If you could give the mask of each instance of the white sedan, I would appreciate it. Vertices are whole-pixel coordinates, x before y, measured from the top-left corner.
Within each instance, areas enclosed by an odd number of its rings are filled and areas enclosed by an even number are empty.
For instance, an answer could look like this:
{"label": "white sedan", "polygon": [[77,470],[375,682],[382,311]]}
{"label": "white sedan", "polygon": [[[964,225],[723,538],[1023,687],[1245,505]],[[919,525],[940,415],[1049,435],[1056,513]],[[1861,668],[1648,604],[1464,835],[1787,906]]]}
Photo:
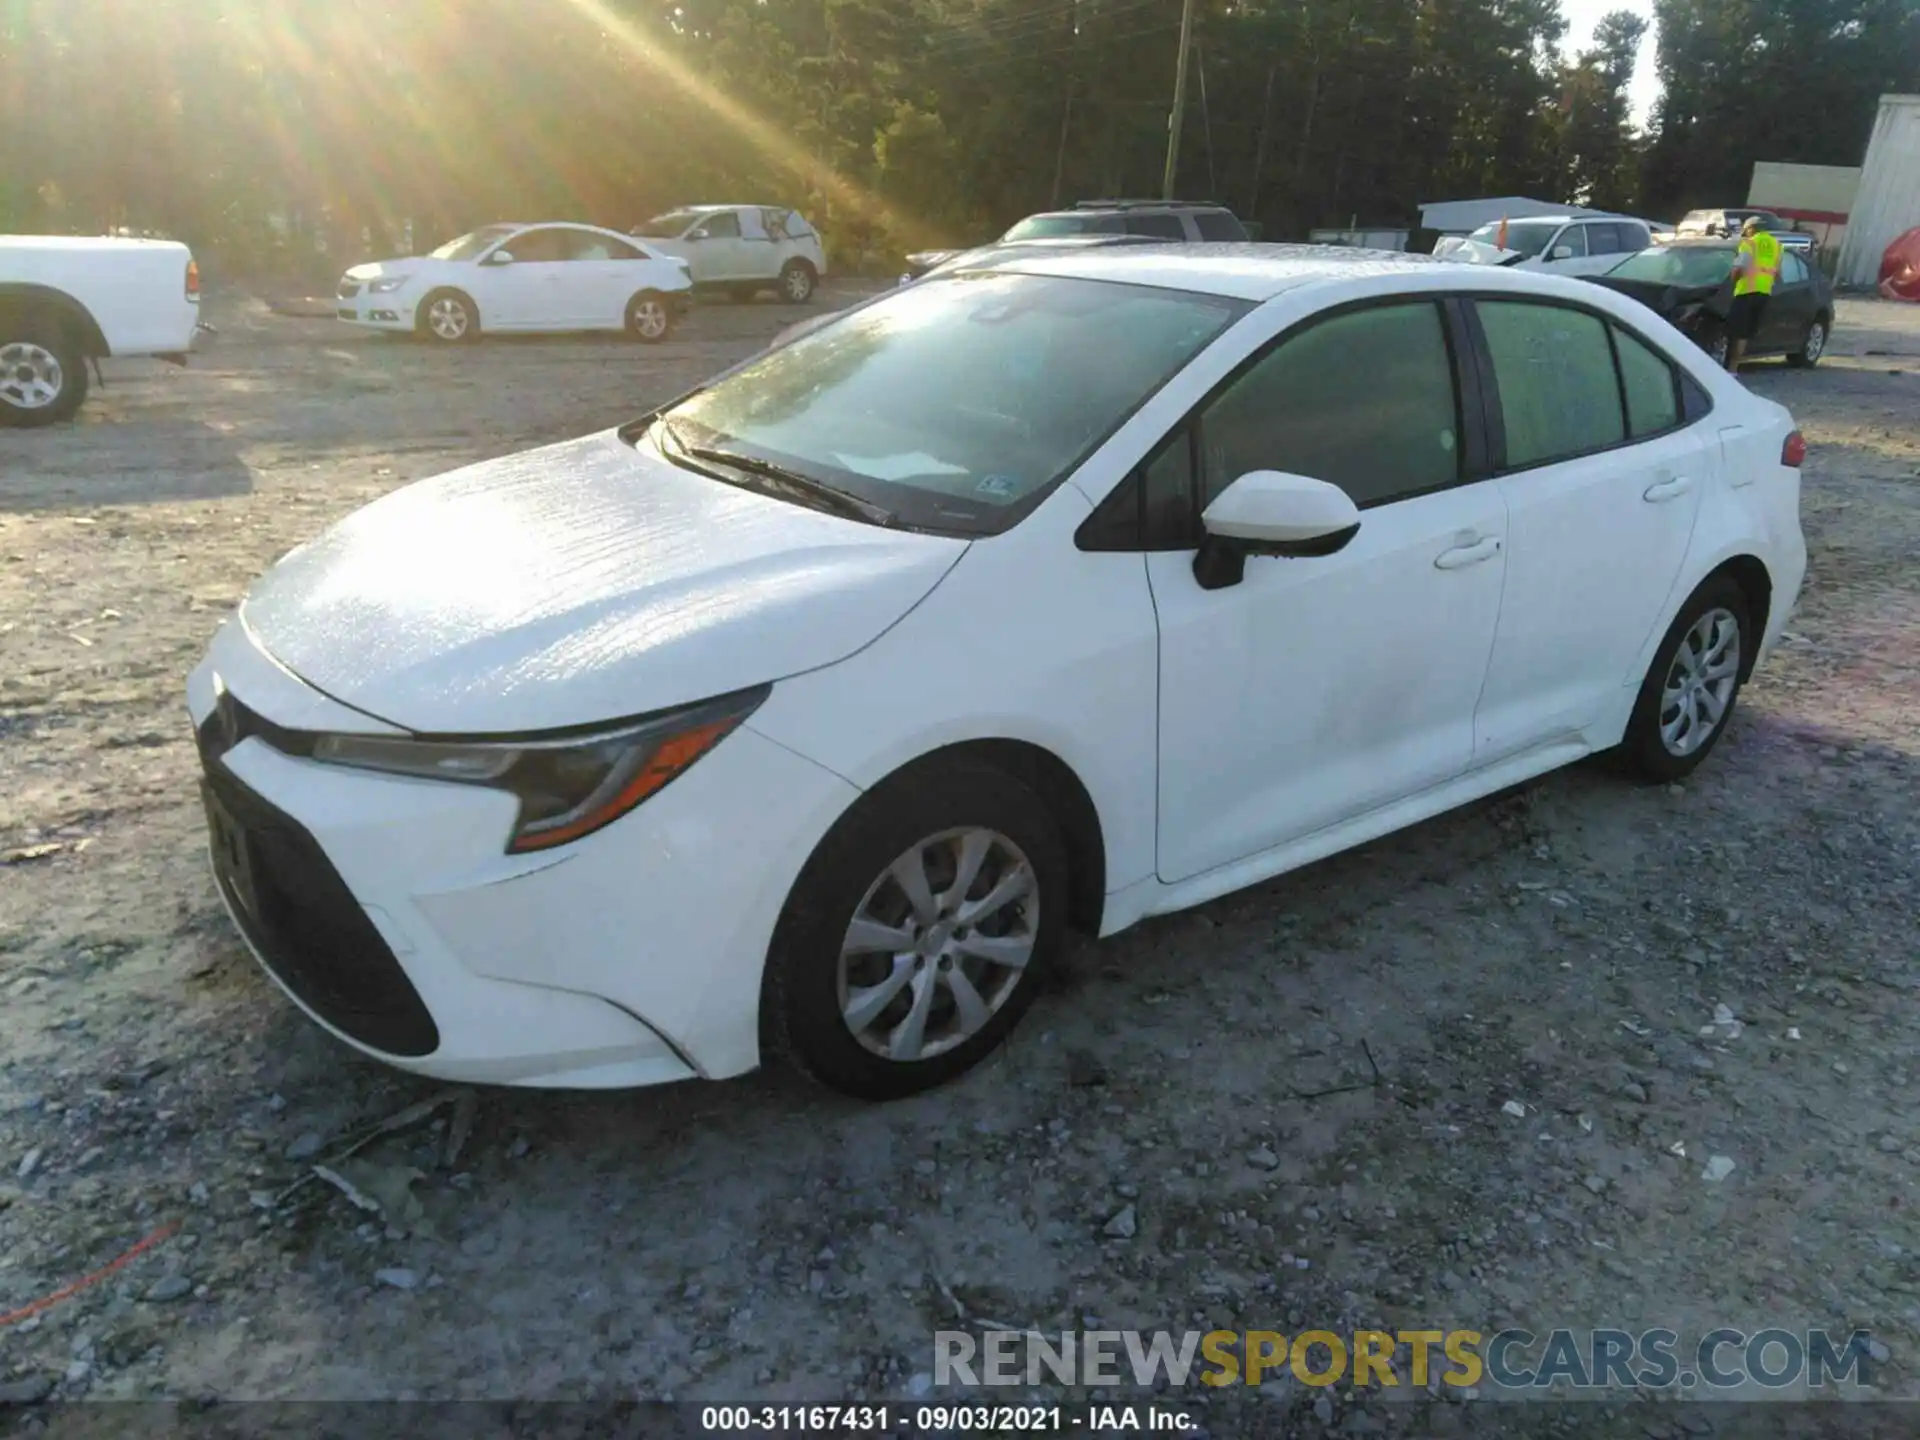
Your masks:
{"label": "white sedan", "polygon": [[778,1054],[846,1093],[893,1097],[954,1077],[989,1054],[1024,1012],[1070,928],[1103,937],[1343,850],[1599,751],[1656,782],[1687,775],[1724,735],[1742,683],[1782,632],[1803,580],[1798,436],[1789,413],[1718,370],[1680,334],[1626,296],[1560,278],[1334,250],[1092,249],[912,285],[618,430],[452,472],[389,494],[290,554],[258,582],[189,680],[219,892],[264,967],[317,1022],[374,1057],[451,1080],[588,1087],[737,1075]]}
{"label": "white sedan", "polygon": [[693,287],[686,263],[612,231],[586,225],[553,223],[533,225],[499,224],[482,227],[425,255],[358,265],[345,272],[337,287],[336,313],[339,320],[373,329],[416,333],[432,341],[449,344],[475,341],[485,332],[623,331],[650,344],[667,339]]}

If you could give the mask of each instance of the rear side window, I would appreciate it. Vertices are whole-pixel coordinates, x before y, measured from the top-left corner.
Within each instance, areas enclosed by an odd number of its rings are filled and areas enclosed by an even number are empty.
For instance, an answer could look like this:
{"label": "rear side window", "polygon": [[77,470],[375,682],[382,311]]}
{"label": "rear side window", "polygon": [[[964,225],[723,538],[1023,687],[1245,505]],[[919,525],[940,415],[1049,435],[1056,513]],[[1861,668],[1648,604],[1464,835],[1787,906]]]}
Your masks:
{"label": "rear side window", "polygon": [[1170,214],[1150,214],[1146,215],[1128,215],[1125,220],[1126,233],[1175,240],[1185,240],[1186,233],[1178,217]]}
{"label": "rear side window", "polygon": [[1669,362],[1631,334],[1614,326],[1613,333],[1619,364],[1621,386],[1625,397],[1630,435],[1636,439],[1646,438],[1676,427],[1680,421],[1680,407],[1675,373]]}
{"label": "rear side window", "polygon": [[1202,509],[1233,480],[1252,470],[1293,472],[1339,485],[1362,508],[1446,487],[1459,479],[1458,413],[1450,355],[1438,305],[1422,301],[1371,307],[1334,316],[1288,338],[1235,379],[1210,405],[1201,419]]}
{"label": "rear side window", "polygon": [[1492,362],[1504,422],[1507,468],[1518,469],[1568,458],[1619,444],[1627,437],[1606,323],[1594,315],[1565,307],[1510,301],[1479,301],[1477,307]]}
{"label": "rear side window", "polygon": [[1193,216],[1200,237],[1203,241],[1216,242],[1242,242],[1248,238],[1245,228],[1235,216],[1226,211],[1201,211]]}

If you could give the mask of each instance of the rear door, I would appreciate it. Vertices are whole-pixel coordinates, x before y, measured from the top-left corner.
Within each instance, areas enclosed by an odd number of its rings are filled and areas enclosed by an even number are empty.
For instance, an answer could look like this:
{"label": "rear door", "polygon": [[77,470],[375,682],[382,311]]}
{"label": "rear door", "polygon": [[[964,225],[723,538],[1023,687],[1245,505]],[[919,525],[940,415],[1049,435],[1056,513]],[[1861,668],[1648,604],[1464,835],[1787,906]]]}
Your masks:
{"label": "rear door", "polygon": [[641,250],[614,236],[596,231],[577,229],[568,231],[568,250],[560,288],[564,295],[559,308],[568,328],[593,329],[624,328],[626,302],[644,285],[637,262],[647,258]]}
{"label": "rear door", "polygon": [[1475,724],[1475,765],[1488,765],[1535,748],[1574,740],[1617,707],[1646,640],[1669,612],[1704,488],[1719,464],[1718,440],[1705,420],[1691,423],[1680,371],[1651,341],[1595,311],[1557,300],[1482,297],[1475,303],[1477,352],[1487,375],[1494,461],[1509,518],[1510,546],[1500,624]]}

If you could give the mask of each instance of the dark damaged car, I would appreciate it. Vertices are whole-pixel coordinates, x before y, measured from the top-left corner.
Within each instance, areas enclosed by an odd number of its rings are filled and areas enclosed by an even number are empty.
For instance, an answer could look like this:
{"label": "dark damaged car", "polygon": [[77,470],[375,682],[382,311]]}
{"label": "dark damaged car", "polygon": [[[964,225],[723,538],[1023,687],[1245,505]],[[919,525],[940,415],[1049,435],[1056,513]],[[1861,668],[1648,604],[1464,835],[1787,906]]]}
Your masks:
{"label": "dark damaged car", "polygon": [[[1739,242],[1733,238],[1682,239],[1632,255],[1606,274],[1584,278],[1639,300],[1692,338],[1718,362],[1724,364],[1728,346],[1726,323],[1733,295],[1733,269]],[[1790,365],[1805,367],[1818,362],[1830,339],[1834,312],[1833,290],[1826,276],[1798,253],[1782,248],[1780,273],[1756,334],[1747,345],[1746,357],[1784,356]]]}

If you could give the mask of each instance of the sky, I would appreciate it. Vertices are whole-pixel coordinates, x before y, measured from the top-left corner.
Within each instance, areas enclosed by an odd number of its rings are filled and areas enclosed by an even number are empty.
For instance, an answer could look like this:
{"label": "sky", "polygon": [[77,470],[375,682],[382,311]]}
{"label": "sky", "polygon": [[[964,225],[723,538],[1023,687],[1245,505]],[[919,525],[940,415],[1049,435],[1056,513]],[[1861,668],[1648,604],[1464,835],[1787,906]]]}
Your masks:
{"label": "sky", "polygon": [[1650,117],[1652,106],[1658,95],[1658,83],[1655,68],[1655,41],[1653,23],[1652,0],[1562,0],[1562,11],[1569,25],[1565,46],[1569,55],[1589,46],[1596,23],[1608,12],[1621,9],[1632,11],[1648,19],[1648,29],[1642,44],[1634,79],[1630,91],[1634,122],[1644,126]]}

